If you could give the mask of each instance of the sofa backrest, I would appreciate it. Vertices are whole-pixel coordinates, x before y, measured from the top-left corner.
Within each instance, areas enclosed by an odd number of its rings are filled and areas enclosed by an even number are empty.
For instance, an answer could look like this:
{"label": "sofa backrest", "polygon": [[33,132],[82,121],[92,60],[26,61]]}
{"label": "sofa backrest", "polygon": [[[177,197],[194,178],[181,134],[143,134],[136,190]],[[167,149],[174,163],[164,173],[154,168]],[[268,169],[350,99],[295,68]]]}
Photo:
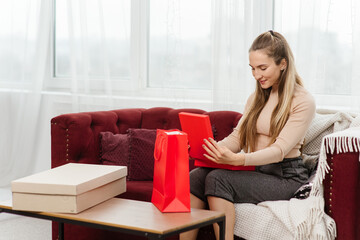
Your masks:
{"label": "sofa backrest", "polygon": [[233,111],[216,111],[208,112],[198,109],[175,109],[162,107],[148,109],[138,108],[134,108],[105,111],[87,112],[63,114],[55,117],[51,119],[51,166],[56,167],[71,162],[100,164],[100,140],[99,136],[100,132],[110,131],[115,134],[120,133],[125,133],[130,128],[163,129],[181,129],[178,113],[182,111],[209,115],[213,127],[214,139],[218,141],[229,135],[237,124],[243,114]]}

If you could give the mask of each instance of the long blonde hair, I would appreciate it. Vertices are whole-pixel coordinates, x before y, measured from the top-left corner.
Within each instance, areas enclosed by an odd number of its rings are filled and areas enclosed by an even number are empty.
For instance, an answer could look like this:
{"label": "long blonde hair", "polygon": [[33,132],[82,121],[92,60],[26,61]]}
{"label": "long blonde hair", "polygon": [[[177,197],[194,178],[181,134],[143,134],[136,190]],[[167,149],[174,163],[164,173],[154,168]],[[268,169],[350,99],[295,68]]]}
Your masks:
{"label": "long blonde hair", "polygon": [[[279,101],[272,113],[270,125],[270,134],[271,138],[270,145],[274,142],[287,121],[289,116],[293,96],[296,84],[303,86],[302,81],[296,70],[293,54],[285,38],[279,33],[271,31],[262,34],[257,37],[250,48],[248,52],[259,50],[263,50],[269,57],[273,58],[276,65],[279,65],[284,58],[288,66],[281,72],[279,79],[278,90]],[[260,83],[257,81],[256,85],[255,96],[248,110],[244,115],[244,118],[240,127],[240,145],[242,149],[247,152],[251,152],[255,151],[255,147],[257,135],[256,124],[259,116],[270,96],[271,88],[267,89],[262,89]]]}

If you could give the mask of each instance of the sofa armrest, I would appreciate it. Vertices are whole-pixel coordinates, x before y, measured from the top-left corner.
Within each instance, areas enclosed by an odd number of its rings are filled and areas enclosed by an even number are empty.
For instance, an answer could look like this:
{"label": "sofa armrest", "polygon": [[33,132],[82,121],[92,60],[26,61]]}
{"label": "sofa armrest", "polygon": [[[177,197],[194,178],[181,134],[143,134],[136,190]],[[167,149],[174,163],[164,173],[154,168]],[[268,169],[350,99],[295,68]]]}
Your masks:
{"label": "sofa armrest", "polygon": [[[360,239],[360,214],[359,206],[360,200],[360,173],[359,152],[354,151],[350,152],[344,151],[338,152],[336,147],[332,153],[327,153],[327,161],[330,168],[328,173],[325,175],[324,183],[325,212],[335,220],[337,228],[337,240],[346,239]],[[339,142],[339,138],[334,140]],[[335,146],[339,146],[335,141]],[[347,142],[353,144],[352,142],[346,141]]]}

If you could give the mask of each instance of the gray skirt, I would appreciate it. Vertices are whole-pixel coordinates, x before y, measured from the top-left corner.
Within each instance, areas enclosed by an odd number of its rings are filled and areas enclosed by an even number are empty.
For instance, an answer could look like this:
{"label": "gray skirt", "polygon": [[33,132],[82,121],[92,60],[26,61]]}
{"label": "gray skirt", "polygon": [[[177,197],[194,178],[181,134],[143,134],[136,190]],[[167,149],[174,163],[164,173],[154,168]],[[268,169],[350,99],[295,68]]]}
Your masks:
{"label": "gray skirt", "polygon": [[200,167],[195,169],[190,172],[190,190],[193,195],[207,203],[207,196],[213,196],[225,199],[234,203],[252,203],[256,204],[263,201],[288,200],[292,197],[296,190],[308,181],[309,175],[308,169],[304,165],[301,156],[297,158],[285,158],[282,162],[260,166],[256,167],[256,171],[236,171],[221,169],[204,168]]}

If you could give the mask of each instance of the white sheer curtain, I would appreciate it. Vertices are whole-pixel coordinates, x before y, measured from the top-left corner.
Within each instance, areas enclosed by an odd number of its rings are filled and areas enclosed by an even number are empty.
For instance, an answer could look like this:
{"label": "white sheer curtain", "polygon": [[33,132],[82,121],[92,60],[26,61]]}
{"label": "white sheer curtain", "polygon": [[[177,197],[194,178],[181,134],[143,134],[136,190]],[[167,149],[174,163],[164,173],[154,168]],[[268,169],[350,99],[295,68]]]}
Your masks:
{"label": "white sheer curtain", "polygon": [[[48,134],[48,127],[38,124],[41,122],[39,116],[41,112],[42,98],[41,92],[43,83],[47,75],[48,63],[50,29],[51,25],[51,1],[45,0],[19,0],[17,1],[11,1],[1,2],[0,15],[0,46],[1,52],[0,61],[1,65],[0,80],[0,107],[1,111],[0,126],[0,150],[1,154],[0,163],[0,187],[8,186],[11,180],[21,177],[33,172],[41,164],[43,169],[47,161],[50,166],[48,159],[36,159],[37,151],[41,151],[40,142],[45,134]],[[50,148],[43,151],[50,151]]]}
{"label": "white sheer curtain", "polygon": [[195,2],[190,0],[161,0],[154,2],[150,2],[149,56],[149,87],[157,87],[167,92],[161,92],[165,97],[167,93],[177,103],[177,107],[184,107],[192,99],[192,107],[196,107],[195,103],[203,101],[209,104],[205,107],[209,110],[240,110],[247,98],[254,89],[254,83],[248,63],[248,50],[255,37],[260,33],[272,29],[272,11],[266,11],[272,8],[272,2],[258,0],[254,1],[244,0],[204,0]]}
{"label": "white sheer curtain", "polygon": [[[73,112],[114,109],[114,92],[118,94],[125,89],[132,89],[130,82],[130,30],[128,26],[129,20],[125,15],[130,15],[130,1],[122,1],[124,8],[118,8],[111,6],[117,1],[78,0],[80,1],[61,0],[55,2],[61,3],[62,11],[53,12],[55,1],[45,0],[18,0],[1,2],[0,15],[0,62],[2,66],[0,70],[0,107],[2,114],[0,120],[0,149],[2,153],[0,160],[0,187],[8,187],[12,180],[50,168],[51,160],[50,129],[50,121],[52,117],[60,114]],[[131,95],[124,99],[117,99],[117,108],[131,107]],[[54,27],[54,14],[63,14],[64,18]],[[114,59],[114,52],[122,52],[115,57],[119,56],[125,59]],[[113,32],[115,23],[119,31]],[[117,16],[116,21],[110,15]],[[53,49],[51,44],[57,41]],[[114,67],[117,63],[121,67]]]}
{"label": "white sheer curtain", "polygon": [[54,81],[61,81],[71,94],[71,112],[88,111],[101,109],[104,110],[114,108],[113,97],[114,93],[124,89],[125,86],[131,89],[130,74],[130,10],[130,1],[124,1],[72,0],[56,1],[56,43]]}
{"label": "white sheer curtain", "polygon": [[[53,23],[53,1],[47,0],[1,1],[0,16],[0,107],[2,114],[0,120],[0,148],[2,155],[0,159],[0,186],[8,186],[11,180],[50,167],[50,118],[63,113],[133,107],[153,107],[157,106],[201,108],[205,110],[234,110],[241,111],[246,99],[254,89],[254,81],[248,63],[248,50],[256,35],[273,28],[284,34],[293,49],[298,69],[308,88],[315,96],[318,107],[360,110],[360,71],[358,67],[360,59],[360,35],[359,26],[360,2],[349,0],[326,0],[322,1],[300,0],[289,1],[279,0],[215,0],[198,3],[188,0],[159,0],[152,7],[153,1],[133,0],[114,1],[106,0],[58,0],[59,8],[54,12],[64,20]],[[51,38],[54,25],[55,39]],[[205,8],[201,8],[201,4],[210,4]],[[55,49],[50,48],[55,41]]]}
{"label": "white sheer curtain", "polygon": [[263,11],[272,8],[271,1],[263,1],[213,0],[212,23],[212,84],[212,104],[214,110],[236,110],[241,111],[244,109],[238,109],[243,107],[250,93],[254,91],[255,83],[250,71],[248,56],[248,50],[256,36],[263,32],[272,29],[272,11]]}
{"label": "white sheer curtain", "polygon": [[283,33],[288,40],[293,50],[299,72],[306,84],[307,89],[312,92],[316,99],[318,108],[336,109],[341,110],[356,111],[360,111],[360,71],[358,66],[360,62],[360,5],[359,1],[345,0],[325,0],[321,1],[303,0],[286,1],[282,0],[275,0],[275,29]]}

